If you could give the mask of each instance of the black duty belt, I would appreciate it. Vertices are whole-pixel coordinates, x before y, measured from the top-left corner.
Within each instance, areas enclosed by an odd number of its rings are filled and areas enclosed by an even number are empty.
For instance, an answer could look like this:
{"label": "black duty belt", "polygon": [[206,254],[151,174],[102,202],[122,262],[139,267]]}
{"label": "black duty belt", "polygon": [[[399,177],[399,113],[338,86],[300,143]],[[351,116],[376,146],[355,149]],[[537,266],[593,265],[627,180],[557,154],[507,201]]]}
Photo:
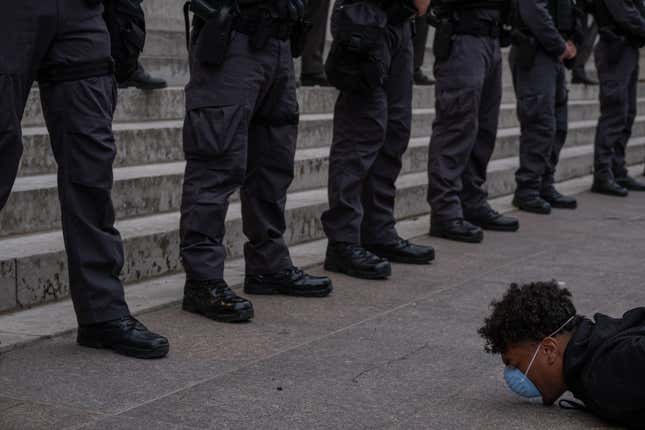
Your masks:
{"label": "black duty belt", "polygon": [[[293,30],[293,24],[287,21],[277,20],[257,15],[249,16],[242,15],[237,17],[233,28],[240,33],[252,36],[257,33],[259,27],[262,20],[270,19],[269,20],[268,24],[270,37],[280,40],[285,41],[289,39]],[[267,25],[267,22],[263,22],[264,25]]]}
{"label": "black duty belt", "polygon": [[453,30],[455,34],[476,36],[477,37],[488,37],[496,39],[500,37],[501,33],[501,26],[499,22],[482,20],[459,20],[454,23]]}

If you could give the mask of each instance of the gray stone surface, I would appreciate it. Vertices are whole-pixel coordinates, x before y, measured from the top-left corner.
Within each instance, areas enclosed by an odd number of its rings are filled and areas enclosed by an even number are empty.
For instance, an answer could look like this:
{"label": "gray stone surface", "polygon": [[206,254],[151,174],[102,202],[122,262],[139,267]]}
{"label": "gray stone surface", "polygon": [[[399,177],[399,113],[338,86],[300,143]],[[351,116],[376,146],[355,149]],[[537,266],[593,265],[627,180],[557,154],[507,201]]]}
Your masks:
{"label": "gray stone surface", "polygon": [[[461,244],[422,236],[415,241],[435,245],[439,256],[432,266],[394,265],[392,278],[387,281],[362,281],[334,274],[335,294],[324,300],[271,297],[254,298],[257,316],[253,323],[240,325],[217,324],[181,311],[176,305],[143,315],[143,322],[171,338],[171,354],[167,359],[151,362],[132,360],[103,351],[79,349],[70,334],[0,355],[0,419],[22,429],[59,428],[116,429],[158,428],[163,429],[292,428],[313,429],[342,428],[417,429],[488,428],[561,429],[607,428],[606,424],[582,413],[551,408],[517,398],[504,387],[500,357],[486,355],[476,331],[488,311],[487,304],[502,293],[509,283],[557,278],[568,283],[580,313],[590,315],[599,310],[614,316],[645,301],[644,284],[639,264],[645,251],[643,213],[645,194],[634,194],[624,200],[583,193],[578,211],[557,211],[549,217],[519,213],[522,228],[517,234],[487,233],[483,245]],[[408,222],[401,230],[419,229],[419,222]]]}

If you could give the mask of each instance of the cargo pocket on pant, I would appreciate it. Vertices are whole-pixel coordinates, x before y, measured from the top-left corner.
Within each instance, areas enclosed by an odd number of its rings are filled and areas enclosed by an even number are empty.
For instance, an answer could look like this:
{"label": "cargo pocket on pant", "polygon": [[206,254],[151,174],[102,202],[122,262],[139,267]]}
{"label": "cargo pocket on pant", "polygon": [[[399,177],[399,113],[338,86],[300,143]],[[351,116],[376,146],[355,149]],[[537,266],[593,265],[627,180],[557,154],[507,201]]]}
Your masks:
{"label": "cargo pocket on pant", "polygon": [[58,143],[65,153],[66,168],[69,172],[69,178],[72,183],[90,188],[105,190],[111,190],[113,181],[113,164],[116,154],[115,142],[110,119],[101,117],[85,117],[83,123],[77,122],[68,125],[65,131],[65,141]]}
{"label": "cargo pocket on pant", "polygon": [[517,110],[519,119],[525,123],[530,123],[539,119],[542,114],[543,110],[544,96],[539,94],[532,94],[530,95],[526,95],[519,98],[517,104]]}
{"label": "cargo pocket on pant", "polygon": [[472,88],[456,88],[450,89],[441,90],[437,97],[437,113],[445,119],[453,119],[462,118],[466,115],[473,112],[476,105],[478,103],[476,90]]}
{"label": "cargo pocket on pant", "polygon": [[619,81],[612,81],[601,82],[600,93],[600,101],[602,107],[609,106],[619,106],[623,109],[626,105],[626,100],[624,94],[624,90],[623,83]]}

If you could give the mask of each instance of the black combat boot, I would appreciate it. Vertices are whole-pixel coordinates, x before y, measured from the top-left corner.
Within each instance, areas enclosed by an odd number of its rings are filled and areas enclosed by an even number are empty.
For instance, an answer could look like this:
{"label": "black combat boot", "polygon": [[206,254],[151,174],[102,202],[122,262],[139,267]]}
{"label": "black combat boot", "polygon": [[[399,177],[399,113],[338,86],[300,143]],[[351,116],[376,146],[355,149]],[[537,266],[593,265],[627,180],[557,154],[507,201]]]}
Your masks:
{"label": "black combat boot", "polygon": [[640,192],[645,191],[645,184],[636,180],[636,179],[630,176],[624,176],[626,177],[616,178],[616,183],[629,191],[635,191]]}
{"label": "black combat boot", "polygon": [[152,359],[165,357],[169,351],[169,344],[168,339],[150,331],[141,323],[130,315],[116,320],[90,325],[83,325],[78,328],[77,343],[82,346],[94,348],[110,349],[120,354],[141,359]]}
{"label": "black combat boot", "polygon": [[309,275],[295,266],[282,272],[273,274],[259,275],[246,275],[244,290],[246,294],[265,295],[282,294],[284,295],[306,297],[324,297],[329,295],[333,290],[333,286],[331,280],[327,277],[320,277]]}
{"label": "black combat boot", "polygon": [[454,219],[445,221],[433,220],[431,222],[430,235],[436,237],[468,243],[479,243],[483,241],[483,232],[481,228],[463,219]]}
{"label": "black combat boot", "polygon": [[487,204],[477,210],[469,211],[465,211],[464,217],[468,222],[485,230],[511,232],[516,232],[519,228],[519,221],[515,218],[501,214],[496,211]]}
{"label": "black combat boot", "polygon": [[551,206],[548,202],[538,195],[527,195],[521,196],[516,193],[513,200],[512,204],[520,210],[532,213],[547,215],[551,213]]}
{"label": "black combat boot", "polygon": [[592,192],[605,195],[620,197],[624,197],[628,196],[629,192],[627,189],[618,184],[615,180],[611,179],[603,179],[595,178],[591,190]]}
{"label": "black combat boot", "polygon": [[551,208],[562,209],[577,209],[577,200],[573,197],[563,195],[556,190],[554,186],[551,186],[541,191],[540,196],[543,200],[550,204]]}
{"label": "black combat boot", "polygon": [[432,247],[413,244],[408,241],[398,237],[395,242],[388,244],[364,244],[365,249],[379,257],[392,262],[407,264],[428,264],[435,259],[435,252]]}
{"label": "black combat boot", "polygon": [[385,279],[391,275],[391,266],[388,260],[382,258],[375,255],[358,245],[339,242],[334,243],[330,242],[327,248],[326,257],[324,265],[325,270],[333,272],[343,273],[353,277],[365,279]]}
{"label": "black combat boot", "polygon": [[184,290],[183,310],[203,315],[212,320],[222,322],[243,322],[252,319],[254,315],[253,307],[251,302],[243,298],[236,295],[227,285],[225,281],[220,280],[216,281],[187,281]]}
{"label": "black combat boot", "polygon": [[139,64],[135,71],[126,79],[118,83],[118,87],[122,89],[133,87],[143,90],[147,90],[162,89],[167,87],[167,82],[160,78],[153,77]]}
{"label": "black combat boot", "polygon": [[302,74],[300,81],[301,86],[306,87],[313,87],[317,86],[324,87],[329,87],[330,85],[327,78],[323,72],[318,74]]}

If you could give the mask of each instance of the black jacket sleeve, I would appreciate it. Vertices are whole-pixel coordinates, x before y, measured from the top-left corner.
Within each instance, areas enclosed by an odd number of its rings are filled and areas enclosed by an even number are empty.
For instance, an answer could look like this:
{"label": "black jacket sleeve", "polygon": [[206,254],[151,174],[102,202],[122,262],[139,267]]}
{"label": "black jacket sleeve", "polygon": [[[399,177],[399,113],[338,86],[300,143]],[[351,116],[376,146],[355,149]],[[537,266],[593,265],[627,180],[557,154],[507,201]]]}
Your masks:
{"label": "black jacket sleeve", "polygon": [[633,36],[645,39],[645,21],[638,10],[634,5],[633,0],[603,0],[610,14],[621,30],[626,32]]}
{"label": "black jacket sleeve", "polygon": [[645,335],[626,337],[594,362],[590,390],[593,395],[595,402],[605,410],[613,411],[617,415],[627,415],[631,412],[638,411],[645,413],[645,367]]}
{"label": "black jacket sleeve", "polygon": [[[547,0],[518,0],[518,6],[520,17],[531,33],[547,53],[555,57],[561,56],[564,52],[566,48],[566,42],[560,34],[548,10]],[[607,0],[611,2],[616,0]]]}

